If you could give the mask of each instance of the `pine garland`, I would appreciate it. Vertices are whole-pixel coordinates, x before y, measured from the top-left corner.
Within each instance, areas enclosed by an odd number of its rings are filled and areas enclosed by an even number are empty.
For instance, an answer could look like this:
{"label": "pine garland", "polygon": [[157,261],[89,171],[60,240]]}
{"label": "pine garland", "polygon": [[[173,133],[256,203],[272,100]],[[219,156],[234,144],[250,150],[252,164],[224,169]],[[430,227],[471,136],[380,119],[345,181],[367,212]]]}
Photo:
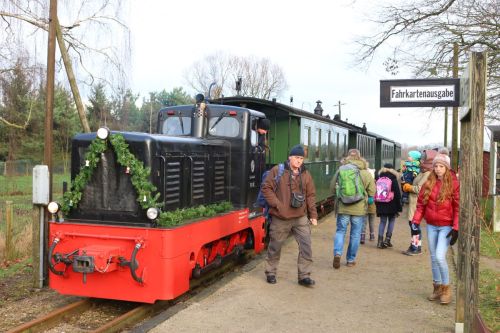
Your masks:
{"label": "pine garland", "polygon": [[[136,158],[129,150],[129,146],[121,134],[109,134],[109,139],[103,140],[96,137],[91,143],[85,155],[85,165],[80,168],[80,171],[71,184],[70,190],[64,193],[61,208],[64,215],[68,215],[72,209],[77,207],[82,198],[82,192],[90,179],[100,160],[100,156],[108,149],[108,141],[111,143],[120,165],[126,168],[126,172],[130,174],[132,184],[138,195],[137,200],[143,209],[154,208],[160,208],[163,204],[158,202],[161,193],[153,193],[158,189],[149,181],[150,169],[144,167],[143,163]],[[157,222],[158,225],[166,227],[179,225],[188,220],[205,217],[211,217],[230,210],[233,208],[231,202],[225,201],[217,204],[203,205],[171,211],[161,212]]]}
{"label": "pine garland", "polygon": [[176,226],[181,224],[189,220],[206,217],[211,217],[228,211],[232,209],[233,207],[231,203],[227,201],[215,204],[201,205],[194,207],[187,208],[181,209],[177,209],[174,211],[170,211],[162,212],[158,220],[158,225],[166,227]]}

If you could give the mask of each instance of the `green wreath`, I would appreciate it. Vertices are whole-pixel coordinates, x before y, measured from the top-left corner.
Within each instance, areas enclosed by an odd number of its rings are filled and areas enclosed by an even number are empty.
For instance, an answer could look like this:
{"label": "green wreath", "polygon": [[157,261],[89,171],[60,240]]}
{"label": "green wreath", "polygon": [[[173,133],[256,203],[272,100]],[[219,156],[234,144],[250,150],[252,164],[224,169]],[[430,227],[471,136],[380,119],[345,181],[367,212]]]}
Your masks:
{"label": "green wreath", "polygon": [[[64,215],[68,215],[72,209],[77,207],[82,198],[82,192],[92,175],[100,160],[100,155],[108,149],[108,142],[110,142],[116,154],[118,163],[125,168],[130,175],[132,184],[138,195],[137,200],[143,209],[154,208],[159,209],[163,204],[159,202],[160,193],[155,194],[156,188],[149,180],[150,169],[144,167],[143,163],[136,158],[129,150],[129,146],[121,134],[110,134],[108,139],[101,139],[97,137],[92,141],[85,155],[85,165],[80,168],[80,171],[71,184],[70,191],[64,192],[61,210]],[[157,222],[160,226],[173,226],[181,224],[184,220],[205,217],[210,217],[231,210],[233,205],[229,202],[225,201],[217,204],[203,205],[182,209],[178,209],[174,211],[161,212]]]}

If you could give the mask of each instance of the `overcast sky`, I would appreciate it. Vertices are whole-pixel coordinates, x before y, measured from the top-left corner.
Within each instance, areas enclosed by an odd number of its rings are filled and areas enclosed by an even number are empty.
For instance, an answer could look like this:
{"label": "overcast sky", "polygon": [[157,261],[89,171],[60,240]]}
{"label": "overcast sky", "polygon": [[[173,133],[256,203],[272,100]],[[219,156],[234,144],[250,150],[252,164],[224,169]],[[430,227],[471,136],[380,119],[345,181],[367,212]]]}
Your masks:
{"label": "overcast sky", "polygon": [[[426,108],[379,108],[379,80],[411,78],[407,72],[391,77],[382,66],[384,56],[375,59],[368,70],[354,67],[352,61],[352,55],[355,50],[354,37],[373,29],[367,22],[366,15],[381,0],[367,1],[328,0],[292,1],[243,1],[226,0],[214,1],[188,0],[178,1],[142,0],[131,2],[130,12],[132,40],[132,69],[131,78],[132,90],[144,97],[151,91],[170,90],[181,85],[191,94],[183,77],[183,72],[195,62],[217,51],[222,51],[235,55],[265,57],[282,67],[290,89],[278,100],[288,105],[290,96],[294,96],[294,106],[312,112],[318,99],[322,101],[323,110],[331,116],[338,111],[338,100],[342,102],[342,119],[360,126],[365,122],[368,130],[406,144],[443,143],[444,113],[442,108],[432,113]],[[451,127],[448,132],[451,138]]]}

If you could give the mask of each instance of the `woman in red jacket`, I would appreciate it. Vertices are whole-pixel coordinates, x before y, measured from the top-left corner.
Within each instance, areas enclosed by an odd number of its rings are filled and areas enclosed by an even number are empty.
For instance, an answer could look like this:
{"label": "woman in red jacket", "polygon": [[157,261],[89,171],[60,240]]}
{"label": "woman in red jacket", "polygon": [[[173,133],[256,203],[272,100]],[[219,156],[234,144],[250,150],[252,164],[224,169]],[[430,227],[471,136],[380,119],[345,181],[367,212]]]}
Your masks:
{"label": "woman in red jacket", "polygon": [[427,233],[431,262],[434,287],[433,293],[427,298],[432,301],[439,300],[441,304],[447,304],[451,302],[451,293],[448,266],[446,259],[446,255],[449,245],[453,245],[456,241],[458,237],[459,195],[459,183],[456,177],[450,169],[450,159],[447,155],[441,154],[437,154],[433,161],[433,170],[419,193],[416,210],[412,220],[412,231],[418,229],[416,225],[420,223],[423,218],[427,223]]}

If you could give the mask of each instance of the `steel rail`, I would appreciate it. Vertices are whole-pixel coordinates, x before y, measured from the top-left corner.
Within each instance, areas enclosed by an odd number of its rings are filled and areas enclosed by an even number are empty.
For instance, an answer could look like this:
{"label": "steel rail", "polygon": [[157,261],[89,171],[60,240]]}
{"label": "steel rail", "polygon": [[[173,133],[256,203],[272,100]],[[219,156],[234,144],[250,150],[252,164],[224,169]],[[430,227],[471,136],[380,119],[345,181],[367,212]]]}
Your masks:
{"label": "steel rail", "polygon": [[90,299],[85,299],[70,304],[63,307],[55,310],[41,317],[35,319],[29,322],[25,323],[10,330],[6,333],[37,332],[41,332],[49,329],[55,326],[64,319],[78,312],[82,312],[90,308],[93,304]]}

